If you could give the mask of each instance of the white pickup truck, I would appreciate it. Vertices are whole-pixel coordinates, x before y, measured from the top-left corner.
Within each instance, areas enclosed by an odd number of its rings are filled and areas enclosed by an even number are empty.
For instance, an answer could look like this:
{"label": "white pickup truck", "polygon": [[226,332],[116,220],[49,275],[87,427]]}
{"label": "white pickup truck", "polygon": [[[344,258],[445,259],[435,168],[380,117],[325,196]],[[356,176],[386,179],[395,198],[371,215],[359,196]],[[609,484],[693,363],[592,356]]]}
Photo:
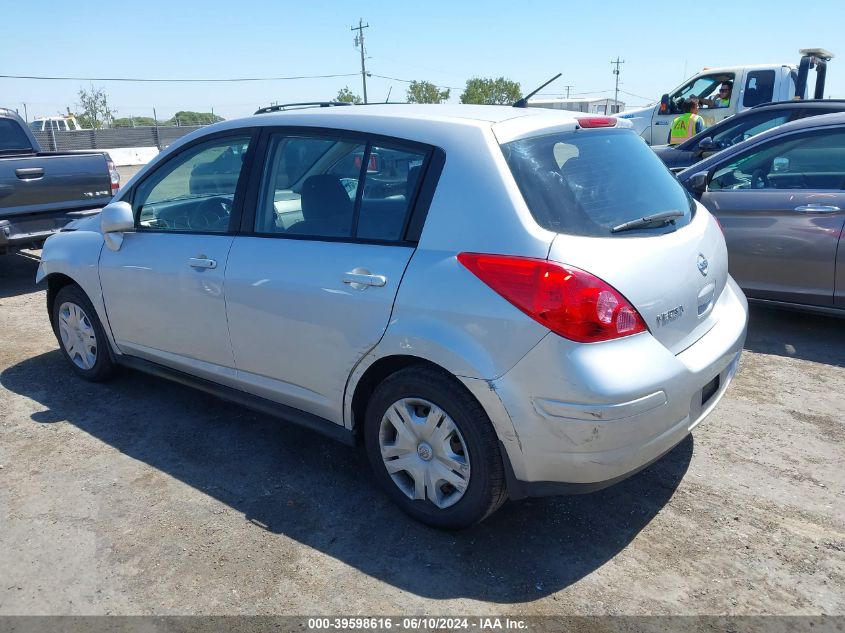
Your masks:
{"label": "white pickup truck", "polygon": [[[827,62],[834,58],[833,54],[823,49],[800,49],[802,57],[798,66],[783,64],[743,66],[704,69],[686,81],[674,91],[664,94],[661,101],[643,108],[624,111],[617,116],[629,120],[647,143],[657,145],[667,143],[671,121],[684,111],[684,105],[693,95],[703,101],[699,113],[708,127],[727,117],[762,103],[807,98],[808,71],[813,67],[817,74],[813,98],[819,99],[823,98]],[[715,106],[719,88],[724,82],[732,86],[729,105],[721,107]]]}

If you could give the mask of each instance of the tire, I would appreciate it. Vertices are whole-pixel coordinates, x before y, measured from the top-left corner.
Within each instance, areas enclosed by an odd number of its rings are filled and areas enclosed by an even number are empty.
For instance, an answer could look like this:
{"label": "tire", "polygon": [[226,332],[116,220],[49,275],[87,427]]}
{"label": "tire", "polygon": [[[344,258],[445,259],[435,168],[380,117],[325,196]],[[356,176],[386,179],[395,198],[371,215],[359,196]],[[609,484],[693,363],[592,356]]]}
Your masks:
{"label": "tire", "polygon": [[95,382],[105,381],[114,375],[116,367],[111,357],[105,332],[92,304],[80,287],[72,284],[60,289],[53,302],[52,324],[63,355],[68,361],[75,372],[84,379]]}
{"label": "tire", "polygon": [[407,514],[432,527],[451,530],[465,528],[479,522],[500,507],[507,497],[504,469],[497,436],[485,411],[473,396],[451,376],[434,368],[414,366],[399,371],[385,379],[375,390],[368,405],[364,425],[364,442],[368,458],[376,478],[391,499]]}

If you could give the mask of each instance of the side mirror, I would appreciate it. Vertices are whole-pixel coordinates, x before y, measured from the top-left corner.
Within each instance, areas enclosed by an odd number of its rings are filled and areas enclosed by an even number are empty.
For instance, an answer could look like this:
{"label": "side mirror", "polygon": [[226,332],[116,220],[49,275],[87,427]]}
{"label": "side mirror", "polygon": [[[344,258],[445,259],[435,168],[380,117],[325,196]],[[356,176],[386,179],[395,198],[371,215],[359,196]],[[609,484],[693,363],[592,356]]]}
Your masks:
{"label": "side mirror", "polygon": [[687,184],[687,188],[694,193],[702,193],[706,192],[709,178],[708,172],[701,171],[691,176]]}
{"label": "side mirror", "polygon": [[709,137],[702,138],[698,144],[698,150],[702,152],[712,152],[716,151],[716,147],[715,143],[712,138],[708,136]]}
{"label": "side mirror", "polygon": [[135,226],[132,207],[126,202],[121,201],[117,202],[113,202],[104,207],[100,215],[100,225],[106,246],[113,251],[119,250],[122,244],[125,232],[134,230]]}
{"label": "side mirror", "polygon": [[773,160],[772,172],[788,172],[790,164],[789,158],[783,157],[775,157]]}
{"label": "side mirror", "polygon": [[662,95],[660,103],[660,106],[659,110],[660,114],[669,114],[669,97],[668,93]]}

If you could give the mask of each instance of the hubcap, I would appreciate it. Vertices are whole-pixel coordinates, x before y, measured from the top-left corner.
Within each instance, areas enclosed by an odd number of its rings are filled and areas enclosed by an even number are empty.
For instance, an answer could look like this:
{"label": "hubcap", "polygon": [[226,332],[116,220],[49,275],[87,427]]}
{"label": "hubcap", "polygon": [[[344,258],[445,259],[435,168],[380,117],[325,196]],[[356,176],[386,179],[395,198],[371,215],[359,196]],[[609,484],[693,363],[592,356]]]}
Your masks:
{"label": "hubcap", "polygon": [[95,331],[88,317],[83,309],[75,303],[65,302],[60,306],[58,316],[60,337],[65,351],[74,364],[84,370],[90,370],[97,361],[97,343]]}
{"label": "hubcap", "polygon": [[452,418],[433,403],[417,398],[406,398],[396,402],[388,408],[381,421],[379,443],[384,465],[396,485],[409,499],[428,500],[439,508],[446,508],[458,502],[466,492],[470,478],[470,461],[466,443]]}

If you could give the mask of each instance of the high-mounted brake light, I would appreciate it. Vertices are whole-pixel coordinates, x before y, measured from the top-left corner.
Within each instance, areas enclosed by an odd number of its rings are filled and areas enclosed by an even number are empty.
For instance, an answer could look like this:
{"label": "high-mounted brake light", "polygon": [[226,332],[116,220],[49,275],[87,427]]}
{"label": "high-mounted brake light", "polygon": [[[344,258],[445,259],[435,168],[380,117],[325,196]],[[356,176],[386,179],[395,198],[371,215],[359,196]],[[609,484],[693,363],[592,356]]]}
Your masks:
{"label": "high-mounted brake light", "polygon": [[646,331],[645,323],[639,313],[618,291],[596,276],[577,268],[540,259],[472,253],[460,253],[457,258],[460,263],[501,296],[530,317],[559,335],[577,342],[596,342],[614,339]]}
{"label": "high-mounted brake light", "polygon": [[589,117],[575,118],[581,128],[598,128],[613,127],[617,124],[617,120],[615,117],[603,116],[599,116],[595,117]]}

